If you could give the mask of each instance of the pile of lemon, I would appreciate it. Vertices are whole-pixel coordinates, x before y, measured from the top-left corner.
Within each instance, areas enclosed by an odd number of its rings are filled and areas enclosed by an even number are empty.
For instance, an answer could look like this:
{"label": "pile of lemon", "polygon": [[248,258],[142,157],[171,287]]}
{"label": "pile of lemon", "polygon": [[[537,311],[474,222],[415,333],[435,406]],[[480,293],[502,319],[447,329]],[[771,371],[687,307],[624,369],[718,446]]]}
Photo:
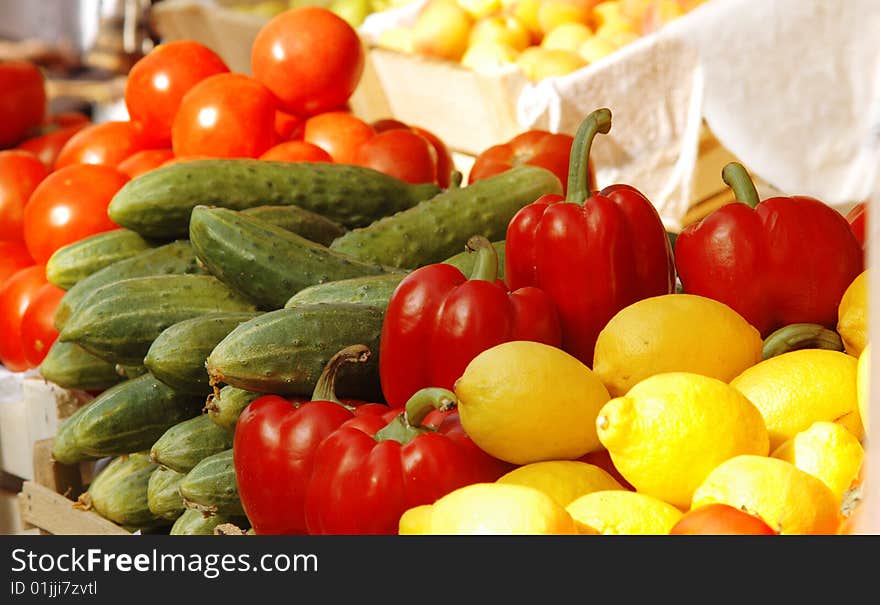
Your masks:
{"label": "pile of lemon", "polygon": [[[797,348],[781,353],[770,349],[755,329],[730,307],[708,298],[686,294],[671,294],[642,300],[620,311],[599,334],[592,369],[561,350],[535,342],[510,342],[489,349],[475,358],[455,385],[462,425],[474,442],[490,454],[519,466],[496,482],[471,485],[452,492],[433,504],[410,509],[400,519],[401,534],[646,534],[701,533],[678,530],[687,518],[721,504],[775,534],[838,534],[860,505],[868,392],[867,271],[854,280],[840,303],[837,330],[844,348]],[[703,533],[726,533],[717,516],[715,530]]]}

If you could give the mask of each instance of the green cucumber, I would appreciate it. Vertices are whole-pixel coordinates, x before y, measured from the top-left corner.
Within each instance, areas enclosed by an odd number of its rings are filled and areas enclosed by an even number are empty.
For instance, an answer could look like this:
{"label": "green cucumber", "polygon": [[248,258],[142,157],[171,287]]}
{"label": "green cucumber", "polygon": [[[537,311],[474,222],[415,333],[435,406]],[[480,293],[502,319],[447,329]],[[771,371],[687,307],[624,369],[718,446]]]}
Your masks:
{"label": "green cucumber", "polygon": [[228,515],[210,514],[206,514],[196,509],[189,508],[185,510],[175,522],[170,530],[169,535],[214,535],[214,531],[217,526],[227,523],[231,523],[242,529],[248,528],[249,524],[246,518]]}
{"label": "green cucumber", "polygon": [[148,373],[141,376],[127,380],[104,391],[87,405],[79,409],[62,423],[54,440],[52,453],[55,460],[67,464],[148,450],[169,428],[200,413],[204,399],[177,392]]}
{"label": "green cucumber", "polygon": [[100,391],[108,388],[124,380],[124,377],[117,372],[115,364],[106,361],[90,353],[75,343],[55,340],[39,367],[39,372],[47,380],[63,388]]}
{"label": "green cucumber", "polygon": [[165,329],[183,320],[211,313],[228,312],[256,312],[255,306],[215,277],[208,275],[185,275],[161,275],[133,278],[107,284],[96,290],[84,299],[67,321],[59,336],[61,342],[74,342],[103,359],[123,365],[142,364],[151,344]]}
{"label": "green cucumber", "polygon": [[330,248],[367,262],[409,269],[442,261],[459,252],[472,235],[481,235],[492,241],[504,239],[510,219],[523,207],[545,194],[562,192],[561,182],[554,174],[543,168],[527,165],[521,165],[510,170],[475,182],[465,187],[451,188],[411,208],[376,221],[368,226],[350,231],[333,242]]}
{"label": "green cucumber", "polygon": [[209,395],[205,406],[206,413],[211,420],[220,427],[231,430],[235,428],[239,417],[242,412],[252,401],[265,394],[245,390],[229,385],[221,387],[215,394]]}
{"label": "green cucumber", "polygon": [[308,287],[298,292],[288,299],[284,306],[289,307],[297,305],[324,303],[356,303],[386,308],[393,291],[407,274],[402,272],[389,274],[376,275],[333,281]]}
{"label": "green cucumber", "polygon": [[148,507],[155,516],[174,522],[186,509],[182,498],[179,493],[179,486],[183,478],[184,474],[159,465],[153,472],[149,480],[147,490]]}
{"label": "green cucumber", "polygon": [[332,163],[279,162],[250,159],[207,159],[169,165],[149,172],[130,181],[119,190],[109,204],[108,213],[111,220],[146,237],[161,238],[187,237],[191,209],[200,204],[240,210],[260,205],[294,205],[322,215],[348,228],[364,226],[380,218],[410,207],[437,194],[440,189],[434,184],[413,185],[378,171],[358,166]]}
{"label": "green cucumber", "polygon": [[101,269],[121,260],[127,259],[153,247],[153,244],[133,231],[125,229],[114,229],[114,230],[98,233],[62,247],[55,251],[46,263],[46,277],[50,283],[67,290],[81,280]]}
{"label": "green cucumber", "polygon": [[168,274],[205,274],[206,272],[198,263],[194,252],[188,240],[180,240],[142,252],[130,258],[119,261],[94,273],[83,279],[67,291],[58,304],[54,319],[56,328],[62,329],[73,311],[83,299],[99,288],[109,283],[129,278]]}
{"label": "green cucumber", "polygon": [[153,445],[150,451],[150,456],[153,461],[180,473],[185,473],[189,471],[199,462],[206,457],[227,449],[231,448],[234,434],[233,430],[221,427],[214,423],[207,414],[203,414],[170,427]]}
{"label": "green cucumber", "polygon": [[360,364],[349,364],[342,370],[337,384],[339,396],[381,402],[381,391],[378,375],[379,340],[384,314],[384,308],[350,303],[319,303],[308,305],[299,305],[266,313],[238,326],[218,344],[208,357],[207,369],[215,385],[223,383],[254,392],[311,396],[318,379],[330,358],[343,348],[356,344],[366,345],[371,351],[370,361]]}
{"label": "green cucumber", "polygon": [[115,458],[94,477],[86,493],[80,497],[80,504],[92,509],[101,516],[130,530],[151,528],[169,524],[167,520],[157,516],[149,508],[147,492],[150,478],[157,465],[151,462],[146,454],[139,452]]}
{"label": "green cucumber", "polygon": [[265,205],[241,210],[245,215],[265,221],[320,244],[327,246],[336,238],[344,234],[348,230],[343,226],[322,215],[304,209],[294,205]]}
{"label": "green cucumber", "polygon": [[207,357],[216,345],[239,324],[255,317],[258,313],[240,312],[227,313],[213,313],[187,319],[172,325],[160,333],[151,344],[144,359],[144,364],[155,377],[177,390],[190,393],[207,395],[212,391],[205,365]]}
{"label": "green cucumber", "polygon": [[187,507],[196,509],[205,513],[225,515],[245,515],[239,496],[233,460],[233,451],[231,448],[205,458],[186,474],[179,487],[179,491]]}
{"label": "green cucumber", "polygon": [[270,310],[281,308],[291,296],[308,286],[348,278],[388,273],[386,269],[378,265],[363,262],[332,251],[328,248],[254,217],[250,217],[234,210],[198,206],[193,209],[190,221],[190,240],[197,255],[210,273],[232,288],[254,301],[261,309]]}
{"label": "green cucumber", "polygon": [[[452,265],[461,270],[464,275],[470,276],[473,270],[477,255],[466,250],[443,261],[444,263]],[[493,242],[493,247],[495,248],[498,260],[498,278],[504,280],[505,248],[505,240]]]}

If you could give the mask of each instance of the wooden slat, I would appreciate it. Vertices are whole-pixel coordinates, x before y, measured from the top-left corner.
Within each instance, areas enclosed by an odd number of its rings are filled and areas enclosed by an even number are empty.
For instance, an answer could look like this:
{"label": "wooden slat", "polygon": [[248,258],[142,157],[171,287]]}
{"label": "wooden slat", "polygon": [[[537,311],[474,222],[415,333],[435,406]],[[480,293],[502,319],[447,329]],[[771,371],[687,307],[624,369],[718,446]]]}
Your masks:
{"label": "wooden slat", "polygon": [[21,492],[18,496],[20,509],[23,522],[54,535],[132,535],[121,527],[105,519],[93,511],[87,511],[74,508],[74,502],[48,488],[31,481],[25,481]]}
{"label": "wooden slat", "polygon": [[34,482],[70,499],[76,499],[84,490],[81,471],[79,465],[64,465],[52,459],[52,449],[53,439],[38,440],[34,445],[33,455],[34,459],[33,480]]}

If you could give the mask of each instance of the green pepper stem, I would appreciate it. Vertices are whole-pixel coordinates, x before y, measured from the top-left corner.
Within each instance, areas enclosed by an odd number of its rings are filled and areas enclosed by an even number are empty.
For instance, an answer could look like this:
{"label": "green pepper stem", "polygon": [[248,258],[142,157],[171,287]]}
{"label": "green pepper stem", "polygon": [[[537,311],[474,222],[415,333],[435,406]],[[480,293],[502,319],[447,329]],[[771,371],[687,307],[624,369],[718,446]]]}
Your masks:
{"label": "green pepper stem", "polygon": [[498,270],[498,259],[497,252],[492,244],[486,237],[479,235],[474,235],[468,241],[466,245],[466,250],[470,253],[476,253],[476,258],[469,279],[472,280],[481,280],[493,283],[497,280]]}
{"label": "green pepper stem", "polygon": [[770,334],[764,341],[762,352],[762,359],[768,359],[789,352],[801,349],[823,349],[843,351],[844,347],[840,335],[836,332],[818,324],[806,323],[795,323],[783,327]]}
{"label": "green pepper stem", "polygon": [[600,108],[589,114],[580,125],[573,142],[570,154],[566,201],[578,203],[582,203],[592,195],[594,185],[590,171],[590,152],[594,137],[598,133],[607,134],[611,127],[611,111],[606,108]]}
{"label": "green pepper stem", "polygon": [[327,363],[316,384],[311,397],[311,401],[331,401],[349,409],[354,408],[341,402],[336,395],[335,387],[338,376],[344,365],[351,363],[364,363],[370,358],[371,352],[367,346],[358,344],[346,347],[335,354]]}
{"label": "green pepper stem", "polygon": [[457,398],[451,390],[435,387],[428,387],[418,391],[406,402],[405,411],[398,415],[387,425],[375,433],[376,441],[393,440],[405,445],[418,436],[433,430],[420,424],[432,410],[449,411],[457,405]]}
{"label": "green pepper stem", "polygon": [[760,200],[757,191],[753,182],[747,171],[743,165],[737,162],[730,162],[723,167],[722,172],[722,179],[733,191],[737,200],[753,208],[757,206]]}

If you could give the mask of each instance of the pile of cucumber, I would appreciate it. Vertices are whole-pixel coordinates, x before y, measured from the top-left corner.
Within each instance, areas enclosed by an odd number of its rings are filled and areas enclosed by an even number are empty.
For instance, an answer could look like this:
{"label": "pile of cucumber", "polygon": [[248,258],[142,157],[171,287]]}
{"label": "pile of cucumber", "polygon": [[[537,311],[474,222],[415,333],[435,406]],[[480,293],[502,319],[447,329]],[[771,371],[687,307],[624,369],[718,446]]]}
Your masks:
{"label": "pile of cucumber", "polygon": [[39,369],[45,378],[65,388],[97,392],[96,398],[62,423],[54,442],[53,457],[63,464],[111,458],[83,495],[94,511],[128,529],[177,534],[211,533],[220,522],[249,526],[237,492],[232,453],[235,424],[244,407],[263,393],[309,398],[328,359],[348,345],[364,344],[374,352],[369,362],[345,369],[337,381],[338,396],[382,402],[377,363],[380,333],[388,300],[407,272],[429,263],[449,262],[468,274],[474,259],[464,251],[467,240],[476,233],[494,241],[502,260],[507,223],[519,209],[546,193],[561,193],[561,182],[547,170],[525,165],[467,186],[440,190],[432,185],[412,185],[371,169],[338,164],[283,163],[241,159],[193,161],[157,169],[130,181],[112,200],[108,214],[122,229],[85,239],[57,251],[46,267],[50,280],[66,290],[54,318],[60,334]]}

